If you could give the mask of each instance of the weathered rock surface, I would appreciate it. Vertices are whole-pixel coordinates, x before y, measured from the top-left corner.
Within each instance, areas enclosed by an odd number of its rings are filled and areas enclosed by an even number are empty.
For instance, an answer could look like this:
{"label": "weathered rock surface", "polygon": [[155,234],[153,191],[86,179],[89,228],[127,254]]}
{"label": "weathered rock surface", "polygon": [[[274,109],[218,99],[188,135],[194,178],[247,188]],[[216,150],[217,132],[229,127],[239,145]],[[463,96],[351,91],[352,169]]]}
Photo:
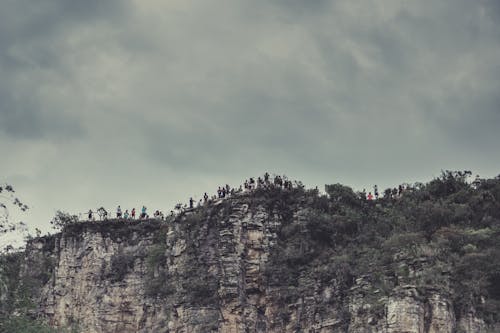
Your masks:
{"label": "weathered rock surface", "polygon": [[[424,296],[413,285],[400,285],[387,296],[379,294],[360,276],[350,290],[339,290],[335,283],[326,284],[312,278],[304,283],[310,287],[308,293],[295,298],[284,297],[281,289],[269,283],[264,271],[277,240],[277,231],[284,218],[260,203],[235,197],[201,211],[188,212],[170,221],[83,223],[57,235],[49,252],[41,240],[31,242],[27,250],[27,263],[44,255],[52,259],[51,276],[40,291],[38,312],[54,326],[77,324],[84,333],[173,332],[199,333],[214,332],[232,333],[255,332],[318,332],[445,333],[462,332],[473,333],[486,332],[485,323],[472,311],[457,321],[449,295],[440,291]],[[292,219],[301,219],[301,207],[296,207]],[[29,263],[24,274],[30,274]]]}

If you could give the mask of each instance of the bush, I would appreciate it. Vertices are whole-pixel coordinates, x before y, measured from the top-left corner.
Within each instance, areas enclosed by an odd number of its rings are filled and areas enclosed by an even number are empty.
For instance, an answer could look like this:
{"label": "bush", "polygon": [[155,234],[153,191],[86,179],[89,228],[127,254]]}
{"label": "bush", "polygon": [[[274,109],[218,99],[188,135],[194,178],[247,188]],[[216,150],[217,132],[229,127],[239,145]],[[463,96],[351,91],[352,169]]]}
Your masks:
{"label": "bush", "polygon": [[173,281],[173,277],[169,276],[163,269],[155,275],[151,273],[148,273],[147,278],[147,282],[145,287],[146,295],[150,297],[157,298],[165,299],[170,296],[174,295],[176,293],[176,289]]}
{"label": "bush", "polygon": [[120,253],[115,255],[111,258],[110,267],[110,271],[108,276],[112,282],[117,282],[122,281],[125,277],[128,272],[133,269],[135,259],[133,255]]}
{"label": "bush", "polygon": [[164,243],[153,246],[150,250],[146,259],[147,268],[146,285],[146,296],[157,298],[165,298],[174,294],[176,290],[172,282],[173,278],[166,271],[166,256],[165,258],[166,245]]}
{"label": "bush", "polygon": [[419,247],[427,242],[421,233],[403,233],[393,235],[383,242],[383,247],[384,249],[393,253],[400,251],[404,251],[411,255],[416,255]]}
{"label": "bush", "polygon": [[427,190],[436,198],[449,196],[462,190],[468,189],[470,187],[467,183],[467,178],[471,176],[471,171],[451,171],[447,170],[442,172],[441,176],[433,180],[427,185]]}
{"label": "bush", "polygon": [[4,315],[13,311],[16,305],[16,292],[19,286],[20,271],[23,258],[21,253],[15,253],[13,254],[0,255],[0,315]]}
{"label": "bush", "polygon": [[26,315],[16,315],[18,316],[0,317],[0,333],[77,333],[80,331],[77,327],[65,328],[55,328],[51,327],[39,319],[35,319],[30,317]]}
{"label": "bush", "polygon": [[42,322],[38,320],[32,319],[26,316],[14,316],[6,318],[0,318],[0,333],[58,333],[57,330],[50,327]]}
{"label": "bush", "polygon": [[350,187],[342,185],[337,183],[332,185],[325,185],[325,191],[333,202],[344,204],[351,206],[360,206],[360,200],[359,198]]}

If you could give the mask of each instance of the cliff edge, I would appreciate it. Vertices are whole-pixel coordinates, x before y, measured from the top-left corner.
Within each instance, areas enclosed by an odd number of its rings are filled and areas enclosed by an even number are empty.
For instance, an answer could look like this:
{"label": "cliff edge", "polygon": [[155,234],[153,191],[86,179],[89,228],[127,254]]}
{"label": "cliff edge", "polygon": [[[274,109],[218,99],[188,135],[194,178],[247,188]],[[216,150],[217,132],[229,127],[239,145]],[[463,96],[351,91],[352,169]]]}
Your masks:
{"label": "cliff edge", "polygon": [[163,220],[119,220],[96,222],[82,222],[68,226],[59,234],[30,240],[24,253],[2,258],[2,292],[0,299],[2,313],[15,314],[26,308],[30,316],[42,318],[53,327],[74,327],[85,333],[172,332],[291,332],[474,333],[500,332],[500,178],[488,179],[472,186],[455,175],[452,179],[443,177],[429,183],[411,187],[400,197],[391,196],[369,201],[340,184],[326,186],[328,196],[301,187],[288,189],[268,187],[232,196]]}

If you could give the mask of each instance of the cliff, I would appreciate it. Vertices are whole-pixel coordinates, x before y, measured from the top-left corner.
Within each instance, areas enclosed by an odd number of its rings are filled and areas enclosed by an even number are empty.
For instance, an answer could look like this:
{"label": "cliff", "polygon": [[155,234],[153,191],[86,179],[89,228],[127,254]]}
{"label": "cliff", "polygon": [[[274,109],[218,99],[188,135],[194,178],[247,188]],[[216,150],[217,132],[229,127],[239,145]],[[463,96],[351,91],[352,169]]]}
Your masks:
{"label": "cliff", "polygon": [[[498,261],[500,230],[498,205],[500,190],[499,181],[495,178],[482,189],[469,186],[440,194],[439,201],[429,184],[397,198],[388,197],[372,203],[360,198],[346,187],[339,185],[327,188],[329,196],[321,196],[315,190],[270,188],[233,196],[165,220],[82,222],[68,226],[58,235],[31,240],[19,261],[17,286],[13,281],[3,287],[3,303],[20,298],[20,293],[12,294],[12,289],[23,290],[25,299],[31,300],[30,316],[42,318],[55,327],[76,327],[84,333],[171,332],[350,332],[417,333],[499,332],[500,268]],[[469,191],[466,200],[456,195],[464,190]]]}

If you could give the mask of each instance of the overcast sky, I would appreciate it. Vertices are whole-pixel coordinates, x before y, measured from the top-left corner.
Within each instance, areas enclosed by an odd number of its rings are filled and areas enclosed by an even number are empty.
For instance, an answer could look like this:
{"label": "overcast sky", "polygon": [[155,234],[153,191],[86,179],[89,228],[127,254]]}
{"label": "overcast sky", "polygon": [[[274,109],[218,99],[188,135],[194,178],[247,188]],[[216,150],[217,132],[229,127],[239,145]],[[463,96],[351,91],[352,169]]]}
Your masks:
{"label": "overcast sky", "polygon": [[285,174],[311,187],[338,182],[360,189],[377,184],[381,187],[393,186],[402,182],[427,181],[438,175],[442,169],[469,170],[488,178],[500,174],[500,2],[496,0],[381,0],[268,0],[264,1],[118,0],[0,0],[0,182],[11,183],[31,209],[22,219],[45,229],[57,209],[77,213],[103,205],[114,210],[119,203],[125,209],[144,205],[169,211],[175,203],[213,190],[220,184],[238,185],[247,177],[269,172]]}

